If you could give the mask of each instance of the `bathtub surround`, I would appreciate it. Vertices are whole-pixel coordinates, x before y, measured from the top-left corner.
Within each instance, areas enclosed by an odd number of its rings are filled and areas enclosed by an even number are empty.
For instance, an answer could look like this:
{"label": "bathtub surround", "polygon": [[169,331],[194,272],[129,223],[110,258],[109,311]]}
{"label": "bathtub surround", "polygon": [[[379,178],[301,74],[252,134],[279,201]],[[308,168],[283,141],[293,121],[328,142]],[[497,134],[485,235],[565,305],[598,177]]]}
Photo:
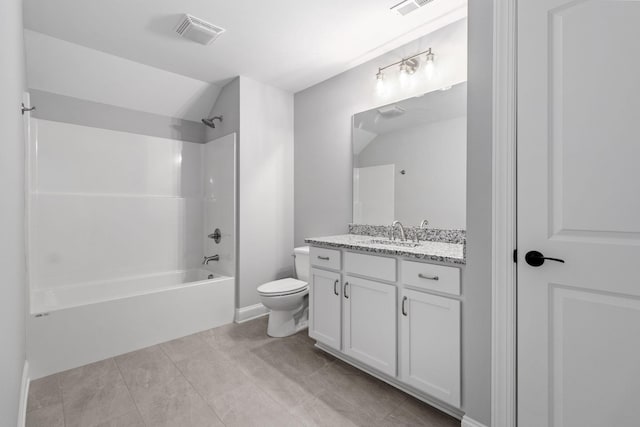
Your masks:
{"label": "bathtub surround", "polygon": [[0,280],[2,286],[2,295],[0,299],[0,340],[2,347],[0,355],[0,420],[10,426],[18,425],[22,417],[20,403],[23,371],[25,367],[25,297],[26,293],[24,227],[24,151],[23,118],[20,113],[20,106],[25,88],[24,47],[22,31],[22,0],[8,0],[0,3],[0,38],[3,44],[0,54],[0,120],[0,141],[2,141],[2,153],[0,157],[0,196],[2,200],[0,215]]}
{"label": "bathtub surround", "polygon": [[[30,288],[35,289],[51,289],[198,267],[203,257],[204,219],[203,145],[45,120],[34,120],[31,143],[30,235]],[[229,182],[230,192],[234,183]]]}
{"label": "bathtub surround", "polygon": [[[28,321],[28,354],[34,378],[74,367],[233,321],[235,256],[235,134],[200,144],[34,118],[29,146],[30,191],[28,204],[31,303]],[[216,228],[223,230],[220,245],[207,237]],[[201,266],[204,255],[219,255],[219,262]]]}

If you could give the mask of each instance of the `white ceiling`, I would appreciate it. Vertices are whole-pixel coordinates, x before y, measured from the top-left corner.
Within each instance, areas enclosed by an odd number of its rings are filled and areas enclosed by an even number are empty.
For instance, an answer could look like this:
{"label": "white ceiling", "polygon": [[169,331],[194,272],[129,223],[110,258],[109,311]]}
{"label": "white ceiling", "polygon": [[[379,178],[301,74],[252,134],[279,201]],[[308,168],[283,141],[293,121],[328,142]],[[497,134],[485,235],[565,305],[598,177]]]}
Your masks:
{"label": "white ceiling", "polygon": [[[222,84],[239,74],[293,92],[306,88],[358,65],[465,16],[467,0],[437,0],[406,16],[399,16],[389,10],[399,0],[318,0],[314,1],[286,0],[260,1],[256,0],[25,0],[25,27],[38,32],[155,67],[207,82]],[[183,13],[188,13],[227,29],[212,45],[203,46],[179,37],[174,30]]]}

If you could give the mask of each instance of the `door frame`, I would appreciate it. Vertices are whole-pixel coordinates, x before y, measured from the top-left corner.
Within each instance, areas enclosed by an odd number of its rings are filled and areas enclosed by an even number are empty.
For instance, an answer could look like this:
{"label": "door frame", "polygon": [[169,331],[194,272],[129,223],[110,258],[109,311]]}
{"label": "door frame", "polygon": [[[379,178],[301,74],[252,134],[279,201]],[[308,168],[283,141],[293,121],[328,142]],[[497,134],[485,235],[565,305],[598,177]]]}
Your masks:
{"label": "door frame", "polygon": [[492,158],[492,353],[491,394],[491,426],[496,427],[513,427],[517,425],[517,287],[517,267],[513,257],[516,249],[517,202],[516,163],[517,146],[516,142],[517,114],[517,0],[493,0],[493,90],[492,111],[493,115]]}

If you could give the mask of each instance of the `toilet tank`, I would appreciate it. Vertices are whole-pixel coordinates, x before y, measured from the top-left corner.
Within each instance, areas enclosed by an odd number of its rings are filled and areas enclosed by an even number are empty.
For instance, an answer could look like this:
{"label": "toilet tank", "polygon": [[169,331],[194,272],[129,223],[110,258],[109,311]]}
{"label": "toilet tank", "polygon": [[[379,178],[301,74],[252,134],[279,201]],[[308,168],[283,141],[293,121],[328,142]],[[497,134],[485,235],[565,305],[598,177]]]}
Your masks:
{"label": "toilet tank", "polygon": [[309,251],[309,246],[305,246],[303,247],[298,247],[294,249],[295,265],[295,270],[297,279],[307,282],[309,281],[310,260]]}

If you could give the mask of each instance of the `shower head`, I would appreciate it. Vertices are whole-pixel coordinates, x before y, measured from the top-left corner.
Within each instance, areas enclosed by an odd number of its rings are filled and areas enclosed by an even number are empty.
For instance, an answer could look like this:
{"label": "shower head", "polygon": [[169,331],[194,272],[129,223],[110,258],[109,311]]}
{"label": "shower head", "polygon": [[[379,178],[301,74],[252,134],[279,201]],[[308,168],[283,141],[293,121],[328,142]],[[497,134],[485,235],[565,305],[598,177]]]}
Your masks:
{"label": "shower head", "polygon": [[202,119],[202,123],[209,127],[214,128],[215,128],[215,120],[219,120],[221,123],[223,118],[222,116],[214,116],[214,117]]}

